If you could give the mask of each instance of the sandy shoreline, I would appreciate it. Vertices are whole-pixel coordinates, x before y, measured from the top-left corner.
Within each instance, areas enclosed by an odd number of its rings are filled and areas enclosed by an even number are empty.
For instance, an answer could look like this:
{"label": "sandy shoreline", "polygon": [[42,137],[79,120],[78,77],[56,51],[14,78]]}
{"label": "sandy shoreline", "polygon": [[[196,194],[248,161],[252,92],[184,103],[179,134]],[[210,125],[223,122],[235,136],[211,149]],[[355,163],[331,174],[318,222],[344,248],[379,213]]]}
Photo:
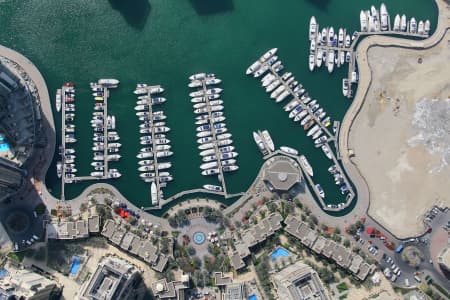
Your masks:
{"label": "sandy shoreline", "polygon": [[[450,94],[450,70],[442,65],[450,60],[450,51],[447,44],[450,37],[448,32],[439,45],[428,50],[413,50],[391,47],[373,47],[368,50],[368,62],[371,68],[372,81],[361,109],[355,120],[349,133],[349,147],[354,150],[355,156],[352,160],[357,166],[368,185],[370,194],[369,214],[398,237],[406,238],[423,232],[424,227],[421,221],[423,213],[434,204],[450,205],[450,186],[448,182],[450,175],[450,167],[446,167],[439,173],[429,173],[431,166],[438,164],[440,160],[440,154],[432,154],[423,146],[410,147],[407,142],[413,135],[412,122],[417,102],[423,99],[446,99]],[[422,64],[417,61],[422,58]]]}

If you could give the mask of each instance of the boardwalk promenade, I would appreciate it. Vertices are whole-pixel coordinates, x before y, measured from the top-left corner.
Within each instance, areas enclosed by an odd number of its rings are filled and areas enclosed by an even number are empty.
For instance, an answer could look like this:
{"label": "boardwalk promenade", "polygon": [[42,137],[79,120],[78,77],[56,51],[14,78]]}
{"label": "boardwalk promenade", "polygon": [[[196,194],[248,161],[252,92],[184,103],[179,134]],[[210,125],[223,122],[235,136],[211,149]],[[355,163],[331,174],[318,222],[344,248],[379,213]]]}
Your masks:
{"label": "boardwalk promenade", "polygon": [[338,144],[343,166],[349,176],[356,187],[358,194],[358,201],[357,206],[364,209],[368,212],[370,201],[370,194],[368,186],[365,180],[360,173],[357,167],[351,160],[352,152],[349,146],[349,135],[353,122],[360,111],[365,99],[372,80],[371,70],[368,59],[368,50],[372,47],[395,47],[419,49],[426,49],[432,47],[440,42],[450,27],[450,9],[448,4],[442,0],[435,0],[439,10],[439,16],[436,30],[432,36],[424,40],[411,40],[399,38],[376,35],[367,37],[360,42],[356,50],[356,60],[359,71],[360,79],[355,97],[341,124]]}
{"label": "boardwalk promenade", "polygon": [[26,74],[33,83],[37,90],[39,97],[39,101],[43,117],[43,125],[46,136],[47,143],[45,148],[43,148],[40,156],[36,157],[40,160],[35,162],[39,167],[34,170],[35,180],[42,182],[52,161],[53,154],[55,151],[55,142],[56,138],[55,133],[55,127],[53,119],[50,97],[49,95],[47,86],[43,77],[35,65],[31,61],[21,54],[9,48],[0,45],[0,56],[4,57],[20,66],[26,73]]}

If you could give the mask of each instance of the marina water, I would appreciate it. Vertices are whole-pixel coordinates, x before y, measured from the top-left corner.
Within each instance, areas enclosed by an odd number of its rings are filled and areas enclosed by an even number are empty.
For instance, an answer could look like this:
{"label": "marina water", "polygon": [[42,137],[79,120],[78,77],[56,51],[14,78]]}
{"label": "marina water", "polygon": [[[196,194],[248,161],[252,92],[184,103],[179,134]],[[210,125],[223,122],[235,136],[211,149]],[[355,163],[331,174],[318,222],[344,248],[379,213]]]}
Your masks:
{"label": "marina water", "polygon": [[[200,175],[201,158],[196,143],[194,117],[189,99],[188,76],[198,72],[212,72],[221,77],[227,127],[233,134],[234,145],[239,153],[238,161],[239,171],[225,175],[229,193],[244,192],[253,181],[263,161],[252,137],[252,131],[259,129],[268,129],[277,147],[286,145],[297,149],[308,158],[314,170],[314,180],[325,189],[327,203],[338,203],[344,200],[327,169],[331,164],[320,149],[316,149],[299,124],[291,121],[280,105],[272,101],[256,79],[245,76],[245,69],[269,48],[279,47],[278,55],[288,71],[292,72],[297,79],[334,120],[341,120],[351,101],[343,97],[341,91],[341,80],[348,73],[345,65],[330,75],[325,68],[311,73],[308,69],[308,28],[310,16],[315,15],[320,26],[346,27],[349,33],[359,29],[359,13],[361,9],[368,10],[372,4],[379,8],[381,1],[293,0],[278,1],[264,0],[191,0],[75,1],[61,0],[19,1],[0,1],[0,43],[21,52],[36,64],[47,82],[53,107],[55,90],[65,81],[73,81],[77,87],[76,148],[78,176],[88,175],[91,171],[93,133],[89,123],[94,101],[89,88],[89,82],[102,78],[116,78],[121,81],[120,88],[111,91],[108,105],[110,113],[116,116],[122,146],[120,162],[110,164],[124,174],[120,179],[106,181],[117,187],[122,194],[138,206],[150,206],[150,185],[140,181],[136,155],[141,147],[139,143],[139,123],[134,110],[136,99],[132,92],[137,82],[162,85],[166,91],[161,95],[169,100],[162,106],[168,118],[167,125],[172,128],[168,134],[175,155],[170,158],[174,179],[163,192],[166,198],[183,190],[197,188],[208,183],[218,183],[215,179]],[[433,30],[437,19],[437,10],[433,1],[415,0],[384,1],[392,19],[397,13],[420,19],[430,19]],[[57,154],[45,181],[54,196],[59,197],[61,182],[57,179],[55,165],[58,158]],[[66,200],[75,197],[95,181],[66,185]],[[60,144],[60,114],[54,113],[57,130],[57,140]]]}

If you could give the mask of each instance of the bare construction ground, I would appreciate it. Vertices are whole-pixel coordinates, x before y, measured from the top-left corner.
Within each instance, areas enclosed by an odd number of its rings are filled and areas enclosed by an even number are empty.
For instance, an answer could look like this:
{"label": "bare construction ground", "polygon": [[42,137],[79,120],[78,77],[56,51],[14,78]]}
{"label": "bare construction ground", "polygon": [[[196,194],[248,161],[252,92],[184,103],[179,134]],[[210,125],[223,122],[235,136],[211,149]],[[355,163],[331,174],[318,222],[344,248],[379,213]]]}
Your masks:
{"label": "bare construction ground", "polygon": [[355,156],[353,160],[366,180],[370,191],[370,203],[369,214],[399,238],[405,238],[419,234],[425,229],[422,220],[425,211],[435,204],[450,205],[450,116],[450,69],[447,65],[450,60],[450,35],[448,32],[439,45],[427,50],[413,50],[391,47],[374,47],[369,50],[368,57],[372,72],[372,82],[363,105],[350,131],[349,146],[354,149]]}

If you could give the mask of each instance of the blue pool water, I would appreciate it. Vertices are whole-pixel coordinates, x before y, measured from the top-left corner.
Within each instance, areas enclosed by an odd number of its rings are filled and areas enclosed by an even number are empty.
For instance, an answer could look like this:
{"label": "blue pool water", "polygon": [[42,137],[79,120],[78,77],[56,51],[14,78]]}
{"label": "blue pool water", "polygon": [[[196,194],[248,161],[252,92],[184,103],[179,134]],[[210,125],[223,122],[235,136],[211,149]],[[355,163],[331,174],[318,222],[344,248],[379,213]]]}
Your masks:
{"label": "blue pool water", "polygon": [[249,300],[258,300],[256,296],[256,295],[253,294],[249,296],[248,299]]}
{"label": "blue pool water", "polygon": [[70,270],[70,274],[76,274],[80,267],[81,262],[80,261],[80,257],[76,256],[73,257],[72,265]]}
{"label": "blue pool water", "polygon": [[9,275],[9,272],[4,268],[0,270],[0,279],[2,279],[8,275]]}
{"label": "blue pool water", "polygon": [[281,256],[286,257],[290,256],[289,255],[289,252],[285,249],[281,247],[277,248],[271,255],[271,258],[274,260]]}
{"label": "blue pool water", "polygon": [[204,243],[206,239],[206,235],[202,232],[195,232],[193,236],[194,243],[198,245],[200,245]]}
{"label": "blue pool water", "polygon": [[0,146],[0,152],[6,151],[5,152],[10,150],[10,148],[9,144],[5,143],[1,143]]}

